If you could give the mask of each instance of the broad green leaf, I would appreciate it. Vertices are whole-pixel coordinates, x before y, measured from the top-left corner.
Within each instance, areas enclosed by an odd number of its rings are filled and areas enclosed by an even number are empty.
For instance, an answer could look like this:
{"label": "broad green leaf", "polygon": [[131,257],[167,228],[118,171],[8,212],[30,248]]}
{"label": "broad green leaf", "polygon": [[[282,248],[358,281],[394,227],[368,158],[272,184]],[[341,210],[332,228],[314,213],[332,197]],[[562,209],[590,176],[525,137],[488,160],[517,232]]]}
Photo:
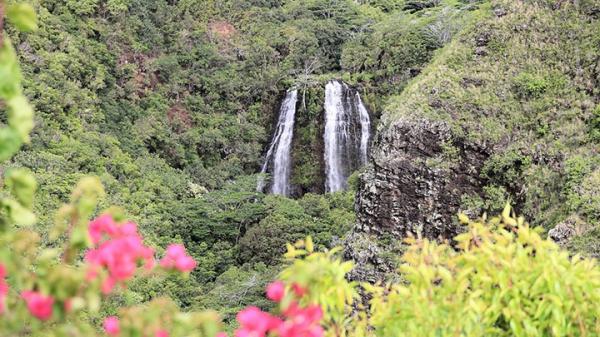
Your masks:
{"label": "broad green leaf", "polygon": [[33,128],[34,124],[33,119],[33,110],[31,106],[23,95],[17,95],[7,101],[8,109],[9,125],[18,132],[24,142],[29,142],[29,134]]}
{"label": "broad green leaf", "polygon": [[34,9],[31,5],[24,3],[20,3],[9,6],[6,13],[8,18],[20,31],[24,32],[28,32],[33,31],[37,29],[37,21],[36,14]]}
{"label": "broad green leaf", "polygon": [[461,212],[461,213],[458,214],[458,217],[461,224],[468,224],[469,222],[469,218],[465,214]]}
{"label": "broad green leaf", "polygon": [[21,75],[16,55],[9,38],[5,36],[3,40],[3,44],[0,47],[0,99],[9,99],[19,94],[20,92],[20,85]]}
{"label": "broad green leaf", "polygon": [[305,247],[308,252],[313,252],[314,250],[314,246],[313,241],[311,236],[308,236],[305,241]]}
{"label": "broad green leaf", "polygon": [[18,151],[22,143],[21,137],[19,135],[16,131],[9,127],[4,128],[0,129],[0,163],[10,158],[15,153]]}
{"label": "broad green leaf", "polygon": [[24,207],[15,200],[9,199],[3,199],[2,202],[8,211],[10,218],[15,224],[25,226],[30,226],[36,223],[36,216],[28,209]]}
{"label": "broad green leaf", "polygon": [[7,172],[6,179],[6,184],[11,190],[16,199],[23,205],[27,207],[31,207],[33,200],[34,194],[37,188],[37,184],[32,174],[28,171],[24,169],[14,169]]}
{"label": "broad green leaf", "polygon": [[503,220],[509,219],[510,218],[510,214],[511,208],[510,204],[507,202],[503,210],[502,215]]}

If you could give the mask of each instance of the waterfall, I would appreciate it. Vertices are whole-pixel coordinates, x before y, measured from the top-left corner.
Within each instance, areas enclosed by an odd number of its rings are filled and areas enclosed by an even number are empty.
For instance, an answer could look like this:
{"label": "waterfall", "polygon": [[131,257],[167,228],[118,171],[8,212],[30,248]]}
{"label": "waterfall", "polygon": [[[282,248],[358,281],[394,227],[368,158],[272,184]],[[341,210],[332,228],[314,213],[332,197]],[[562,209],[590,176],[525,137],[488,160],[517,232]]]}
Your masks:
{"label": "waterfall", "polygon": [[325,121],[324,142],[325,148],[324,155],[326,174],[326,184],[325,188],[327,192],[333,192],[347,189],[347,181],[349,174],[367,162],[367,154],[370,135],[370,120],[368,112],[361,99],[359,94],[342,82],[338,81],[329,81],[326,86],[325,99]]}
{"label": "waterfall", "polygon": [[[261,174],[266,174],[269,170],[269,166],[271,166],[271,178],[270,193],[288,196],[290,192],[291,154],[291,147],[293,135],[295,112],[296,114],[297,90],[288,91],[284,100],[281,105],[275,132],[266,155],[265,161],[261,169]],[[260,177],[257,186],[257,191],[261,192],[265,190],[266,184],[264,177]]]}
{"label": "waterfall", "polygon": [[366,108],[363,103],[359,93],[356,91],[356,101],[359,114],[361,129],[360,154],[361,165],[366,165],[368,158],[368,145],[370,137],[371,126],[370,117]]}
{"label": "waterfall", "polygon": [[325,149],[324,156],[326,168],[326,191],[332,192],[344,189],[346,186],[346,180],[342,159],[343,146],[346,142],[348,136],[343,99],[343,88],[341,83],[336,81],[331,81],[326,84],[325,101],[325,122],[324,141]]}

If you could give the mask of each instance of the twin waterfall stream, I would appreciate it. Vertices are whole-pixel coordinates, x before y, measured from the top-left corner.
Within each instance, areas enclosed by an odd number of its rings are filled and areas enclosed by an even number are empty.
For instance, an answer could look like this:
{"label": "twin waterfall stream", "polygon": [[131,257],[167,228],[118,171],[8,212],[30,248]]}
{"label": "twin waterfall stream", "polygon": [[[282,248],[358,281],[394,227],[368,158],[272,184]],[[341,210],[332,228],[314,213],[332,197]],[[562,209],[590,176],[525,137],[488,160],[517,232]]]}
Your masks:
{"label": "twin waterfall stream", "polygon": [[[297,99],[297,90],[292,90],[287,92],[286,96],[281,106],[278,120],[274,135],[267,152],[266,159],[261,169],[261,174],[266,174],[269,168],[269,164],[272,162],[270,194],[279,194],[288,196],[290,191],[291,159],[291,150]],[[266,184],[264,176],[259,178],[257,189],[259,191],[263,191]]]}
{"label": "twin waterfall stream", "polygon": [[[325,192],[344,191],[347,187],[347,179],[352,172],[367,163],[367,155],[371,126],[369,114],[360,97],[359,93],[341,81],[333,80],[328,82],[325,88],[324,116],[325,122],[323,137],[324,147],[325,179]],[[258,191],[289,196],[291,192],[290,180],[292,168],[291,153],[298,92],[290,89],[281,105],[277,124],[262,167],[257,187]],[[268,173],[272,180],[268,184],[263,176]]]}
{"label": "twin waterfall stream", "polygon": [[370,118],[358,92],[353,92],[344,82],[331,81],[326,85],[325,102],[325,130],[324,135],[325,153],[324,158],[326,166],[326,184],[325,188],[328,193],[346,189],[348,176],[354,171],[366,163],[368,142],[370,135]]}

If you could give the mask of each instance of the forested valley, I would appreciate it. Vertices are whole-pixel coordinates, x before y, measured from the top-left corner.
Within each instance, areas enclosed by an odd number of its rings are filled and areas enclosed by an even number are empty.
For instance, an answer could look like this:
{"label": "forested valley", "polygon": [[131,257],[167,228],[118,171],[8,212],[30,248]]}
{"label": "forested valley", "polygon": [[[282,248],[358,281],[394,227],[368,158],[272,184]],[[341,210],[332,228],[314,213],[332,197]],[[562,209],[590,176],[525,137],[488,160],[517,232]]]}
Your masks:
{"label": "forested valley", "polygon": [[242,337],[409,336],[600,336],[600,128],[600,1],[591,0],[0,0],[0,332],[0,336]]}

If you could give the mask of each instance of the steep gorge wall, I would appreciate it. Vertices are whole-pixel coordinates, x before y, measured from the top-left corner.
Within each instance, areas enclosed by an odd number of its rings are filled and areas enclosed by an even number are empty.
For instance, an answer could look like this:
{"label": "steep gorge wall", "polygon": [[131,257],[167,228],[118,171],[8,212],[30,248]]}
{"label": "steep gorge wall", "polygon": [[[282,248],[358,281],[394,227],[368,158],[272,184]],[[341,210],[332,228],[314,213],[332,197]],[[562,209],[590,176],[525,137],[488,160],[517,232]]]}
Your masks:
{"label": "steep gorge wall", "polygon": [[[414,120],[400,118],[378,136],[371,158],[372,167],[361,178],[356,204],[358,212],[358,229],[365,232],[390,233],[399,238],[419,234],[432,239],[453,237],[460,230],[453,219],[460,205],[460,195],[481,192],[482,184],[479,173],[490,152],[483,144],[468,143],[452,134],[449,126],[443,122],[424,119]],[[458,150],[456,162],[447,167],[434,162],[448,160],[444,145],[451,144]]]}
{"label": "steep gorge wall", "polygon": [[[351,278],[363,281],[375,282],[394,274],[398,259],[402,252],[402,239],[411,236],[440,240],[451,238],[460,233],[461,228],[455,217],[461,206],[461,195],[481,194],[484,183],[479,174],[492,149],[484,144],[469,142],[453,133],[448,124],[442,121],[434,121],[426,119],[408,119],[402,118],[381,130],[374,143],[369,169],[361,175],[356,200],[357,224],[346,242],[346,257],[356,262],[357,266],[351,274]],[[447,148],[449,144],[457,151],[452,159],[448,157]]]}
{"label": "steep gorge wall", "polygon": [[[593,2],[495,1],[480,22],[464,29],[398,97],[392,99],[385,112],[372,149],[369,169],[362,174],[356,200],[358,223],[346,241],[345,256],[358,264],[351,277],[359,280],[374,281],[393,276],[398,255],[402,252],[401,240],[410,234],[439,240],[450,239],[461,231],[455,216],[462,209],[474,217],[486,211],[495,212],[507,199],[517,203],[517,210],[536,224],[549,229],[568,218],[579,217],[587,226],[580,231],[594,233],[600,212],[597,194],[587,192],[597,179],[599,166],[598,139],[593,137],[594,111],[599,110],[598,71],[600,44],[597,5]],[[577,187],[566,187],[571,175],[569,168],[574,160],[585,168],[576,181]]]}

